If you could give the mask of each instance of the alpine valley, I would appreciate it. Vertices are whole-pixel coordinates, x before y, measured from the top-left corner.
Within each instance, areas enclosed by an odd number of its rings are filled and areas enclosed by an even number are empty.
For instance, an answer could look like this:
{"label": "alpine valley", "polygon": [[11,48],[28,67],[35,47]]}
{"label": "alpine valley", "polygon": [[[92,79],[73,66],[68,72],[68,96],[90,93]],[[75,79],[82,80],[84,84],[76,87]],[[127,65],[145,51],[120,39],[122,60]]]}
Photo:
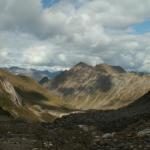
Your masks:
{"label": "alpine valley", "polygon": [[32,149],[51,150],[55,150],[59,149],[64,150],[74,150],[79,149],[83,150],[114,149],[118,150],[121,149],[142,149],[149,150],[150,122],[150,74],[141,74],[133,72],[129,72],[118,66],[113,66],[106,64],[100,64],[95,66],[91,66],[85,63],[81,62],[67,70],[58,73],[53,78],[49,78],[49,76],[43,76],[40,81],[38,81],[23,74],[14,74],[6,69],[0,69],[0,131],[1,135],[0,144],[1,142],[0,149],[13,150],[19,149],[24,150]]}

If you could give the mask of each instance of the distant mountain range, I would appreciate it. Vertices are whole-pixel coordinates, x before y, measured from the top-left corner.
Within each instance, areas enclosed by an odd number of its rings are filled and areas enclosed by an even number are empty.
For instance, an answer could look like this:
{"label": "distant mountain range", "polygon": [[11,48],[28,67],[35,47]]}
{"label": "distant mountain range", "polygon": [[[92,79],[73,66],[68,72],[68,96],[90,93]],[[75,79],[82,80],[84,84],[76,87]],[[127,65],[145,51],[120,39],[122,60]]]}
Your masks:
{"label": "distant mountain range", "polygon": [[12,73],[16,74],[16,75],[20,74],[21,75],[25,75],[34,79],[37,81],[40,81],[43,77],[47,77],[47,78],[51,79],[58,75],[58,74],[62,72],[60,71],[54,71],[42,70],[32,69],[32,68],[30,69],[22,68],[14,66],[13,67],[3,68],[4,69],[10,71]]}

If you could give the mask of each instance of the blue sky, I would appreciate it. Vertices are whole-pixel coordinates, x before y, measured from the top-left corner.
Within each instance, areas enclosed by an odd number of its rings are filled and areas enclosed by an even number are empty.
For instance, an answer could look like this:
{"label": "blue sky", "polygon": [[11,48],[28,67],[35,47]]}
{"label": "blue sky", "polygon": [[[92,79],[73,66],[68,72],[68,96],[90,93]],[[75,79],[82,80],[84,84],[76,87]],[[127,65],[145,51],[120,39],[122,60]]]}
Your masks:
{"label": "blue sky", "polygon": [[134,29],[134,33],[137,34],[143,34],[149,32],[150,32],[150,20],[145,20],[144,22],[136,24],[135,24],[131,27]]}
{"label": "blue sky", "polygon": [[60,1],[61,0],[42,0],[42,1],[44,8],[47,8],[51,6]]}
{"label": "blue sky", "polygon": [[[52,6],[62,0],[42,0],[42,3],[44,8],[48,8]],[[74,0],[73,2],[74,4],[76,9],[78,9],[80,6],[81,4],[82,3],[78,1],[80,0]]]}

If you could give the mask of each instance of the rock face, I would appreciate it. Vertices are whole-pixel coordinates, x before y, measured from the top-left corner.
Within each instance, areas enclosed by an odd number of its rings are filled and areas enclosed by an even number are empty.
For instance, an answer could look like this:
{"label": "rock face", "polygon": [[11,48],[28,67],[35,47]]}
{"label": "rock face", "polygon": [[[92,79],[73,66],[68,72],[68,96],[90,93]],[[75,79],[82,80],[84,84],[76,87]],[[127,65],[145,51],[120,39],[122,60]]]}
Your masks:
{"label": "rock face", "polygon": [[8,79],[4,77],[0,77],[0,108],[7,112],[14,117],[18,117],[19,115],[17,111],[18,108],[19,110],[22,106],[22,100],[18,95],[18,94],[15,90],[13,86],[9,81]]}
{"label": "rock face", "polygon": [[2,79],[1,77],[0,82],[0,86],[3,88],[4,92],[8,93],[10,95],[10,99],[13,104],[17,107],[22,106],[22,100],[21,99],[16,92],[13,86],[7,79]]}
{"label": "rock face", "polygon": [[85,110],[92,109],[117,109],[125,106],[133,102],[140,97],[146,93],[150,90],[150,76],[146,75],[141,76],[136,74],[127,72],[122,68],[118,66],[112,66],[105,64],[101,64],[94,67],[93,67],[81,62],[69,70],[63,72],[52,80],[51,81],[47,81],[42,85],[47,85],[46,87],[51,91],[55,92],[56,94],[60,96],[64,104],[68,107],[72,108]]}

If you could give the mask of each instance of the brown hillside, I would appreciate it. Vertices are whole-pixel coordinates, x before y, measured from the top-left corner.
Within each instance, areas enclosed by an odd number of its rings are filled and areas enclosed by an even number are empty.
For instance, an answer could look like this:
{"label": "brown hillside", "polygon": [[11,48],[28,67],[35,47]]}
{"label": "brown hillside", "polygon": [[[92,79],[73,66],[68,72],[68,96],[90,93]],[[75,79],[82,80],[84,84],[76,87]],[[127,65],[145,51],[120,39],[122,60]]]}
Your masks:
{"label": "brown hillside", "polygon": [[90,109],[117,109],[121,107],[123,107],[131,103],[146,93],[150,90],[150,76],[146,75],[142,76],[127,72],[122,68],[118,66],[112,66],[104,64],[96,65],[98,66],[93,67],[81,62],[69,70],[63,72],[59,75],[49,82],[45,82],[44,84],[48,84],[49,90],[54,92],[58,94],[60,97],[65,105],[71,108],[81,109],[85,110]]}

